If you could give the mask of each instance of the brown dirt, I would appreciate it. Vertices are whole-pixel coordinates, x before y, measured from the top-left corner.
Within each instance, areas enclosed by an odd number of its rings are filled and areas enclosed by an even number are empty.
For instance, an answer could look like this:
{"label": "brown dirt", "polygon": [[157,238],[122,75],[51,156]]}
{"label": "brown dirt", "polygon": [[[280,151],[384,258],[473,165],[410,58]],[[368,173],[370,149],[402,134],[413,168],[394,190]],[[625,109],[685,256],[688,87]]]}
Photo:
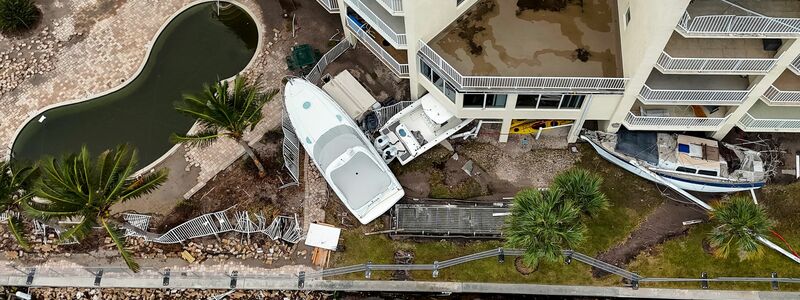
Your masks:
{"label": "brown dirt", "polygon": [[514,261],[514,265],[516,270],[521,274],[524,275],[529,275],[536,271],[538,269],[538,265],[535,267],[530,267],[525,264],[522,259],[522,257],[516,257]]}
{"label": "brown dirt", "polygon": [[[694,205],[678,203],[674,201],[666,201],[652,212],[640,226],[633,231],[629,237],[623,242],[598,255],[598,259],[623,268],[639,254],[644,251],[651,251],[653,247],[670,239],[685,235],[690,227],[682,224],[683,221],[699,219],[705,221],[709,220],[707,214],[700,208]],[[600,269],[593,268],[592,273],[594,277],[601,277],[610,274]]]}
{"label": "brown dirt", "polygon": [[162,232],[193,218],[203,214],[223,210],[235,205],[240,209],[255,211],[261,211],[268,214],[302,214],[302,205],[303,197],[302,188],[297,186],[279,189],[279,187],[290,180],[288,173],[283,166],[283,159],[281,153],[282,134],[277,130],[268,132],[260,142],[253,146],[256,153],[260,158],[267,172],[267,176],[259,179],[257,169],[248,157],[244,156],[220,173],[192,197],[179,203],[164,219],[157,223],[156,232]]}

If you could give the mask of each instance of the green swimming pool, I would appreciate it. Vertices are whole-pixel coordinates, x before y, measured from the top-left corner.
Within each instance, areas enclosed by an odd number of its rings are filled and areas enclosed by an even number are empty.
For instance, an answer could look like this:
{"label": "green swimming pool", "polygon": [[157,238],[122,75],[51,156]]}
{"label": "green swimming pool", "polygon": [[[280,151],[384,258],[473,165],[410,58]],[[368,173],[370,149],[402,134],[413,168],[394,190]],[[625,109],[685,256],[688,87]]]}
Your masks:
{"label": "green swimming pool", "polygon": [[15,159],[36,160],[45,155],[57,155],[77,151],[85,143],[94,154],[122,143],[129,143],[139,150],[139,167],[144,167],[159,158],[174,145],[168,139],[172,132],[187,132],[195,121],[175,111],[174,104],[182,99],[182,94],[199,92],[203,85],[234,76],[247,66],[254,54],[258,43],[258,28],[248,13],[235,5],[223,4],[218,16],[216,3],[204,3],[192,7],[182,12],[168,24],[157,38],[145,66],[137,77],[123,88],[107,95],[75,104],[53,108],[31,119],[16,137],[12,150]]}

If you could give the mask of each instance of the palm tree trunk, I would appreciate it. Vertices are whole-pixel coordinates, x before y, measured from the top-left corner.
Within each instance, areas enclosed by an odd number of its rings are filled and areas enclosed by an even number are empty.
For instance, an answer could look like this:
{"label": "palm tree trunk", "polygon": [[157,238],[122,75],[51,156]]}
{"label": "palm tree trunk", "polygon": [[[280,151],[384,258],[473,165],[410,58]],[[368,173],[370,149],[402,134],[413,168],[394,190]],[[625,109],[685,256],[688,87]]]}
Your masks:
{"label": "palm tree trunk", "polygon": [[259,177],[263,178],[264,177],[266,176],[266,172],[262,164],[252,149],[249,144],[242,139],[237,139],[237,141],[243,148],[251,159],[258,169]]}

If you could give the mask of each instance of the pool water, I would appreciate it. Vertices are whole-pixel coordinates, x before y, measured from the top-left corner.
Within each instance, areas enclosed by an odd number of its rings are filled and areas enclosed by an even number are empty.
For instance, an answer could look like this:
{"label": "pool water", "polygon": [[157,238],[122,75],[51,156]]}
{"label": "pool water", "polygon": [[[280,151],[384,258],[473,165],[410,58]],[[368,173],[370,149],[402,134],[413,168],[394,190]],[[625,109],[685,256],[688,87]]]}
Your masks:
{"label": "pool water", "polygon": [[[234,5],[224,5],[218,17],[215,3],[203,3],[185,10],[169,23],[156,40],[145,66],[137,78],[121,89],[110,94],[75,104],[54,108],[32,118],[16,138],[12,148],[15,159],[36,160],[45,155],[59,156],[65,153],[77,152],[84,143],[94,155],[123,143],[129,143],[139,150],[139,167],[143,167],[159,158],[174,145],[168,140],[171,133],[186,133],[195,120],[175,111],[174,104],[182,100],[182,95],[200,92],[204,85],[234,76],[246,66],[254,55],[258,41],[258,30],[252,18],[242,9]],[[42,114],[46,119],[39,123]]]}

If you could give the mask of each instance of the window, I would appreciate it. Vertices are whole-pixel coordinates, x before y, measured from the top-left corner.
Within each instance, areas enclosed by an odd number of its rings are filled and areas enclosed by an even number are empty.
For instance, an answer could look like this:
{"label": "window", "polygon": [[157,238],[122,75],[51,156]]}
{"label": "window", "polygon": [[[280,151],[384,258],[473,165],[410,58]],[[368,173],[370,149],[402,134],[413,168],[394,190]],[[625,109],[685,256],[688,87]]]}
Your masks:
{"label": "window", "polygon": [[698,171],[695,169],[684,167],[677,167],[676,170],[682,172],[694,174]]}
{"label": "window", "polygon": [[443,90],[443,86],[444,82],[443,78],[441,78],[441,76],[434,71],[435,72],[432,72],[431,80],[435,87],[436,86],[439,90]]}
{"label": "window", "polygon": [[456,0],[456,5],[459,6],[466,0]]}
{"label": "window", "polygon": [[483,103],[485,98],[485,94],[464,94],[463,103],[463,107],[472,107],[483,108]]}
{"label": "window", "polygon": [[506,104],[507,100],[507,95],[503,94],[464,94],[463,107],[468,108],[504,108]]}
{"label": "window", "polygon": [[631,20],[631,12],[630,7],[628,7],[625,14],[625,23],[626,29]]}
{"label": "window", "polygon": [[444,93],[451,101],[451,102],[455,103],[456,94],[456,90],[454,88],[449,82],[445,82],[445,86]]}
{"label": "window", "polygon": [[698,174],[702,175],[713,176],[718,176],[718,173],[716,171],[710,170],[698,170]]}
{"label": "window", "polygon": [[518,95],[517,101],[516,104],[516,108],[536,108],[537,106],[538,100],[540,95]]}
{"label": "window", "polygon": [[559,106],[561,101],[562,95],[541,95],[539,102],[538,108],[542,109],[543,108],[558,108]]}
{"label": "window", "polygon": [[565,95],[562,101],[560,109],[580,109],[582,105],[585,98],[585,95]]}
{"label": "window", "polygon": [[431,67],[424,62],[421,61],[420,68],[420,70],[421,74],[430,80],[431,80],[431,75],[432,71]]}

